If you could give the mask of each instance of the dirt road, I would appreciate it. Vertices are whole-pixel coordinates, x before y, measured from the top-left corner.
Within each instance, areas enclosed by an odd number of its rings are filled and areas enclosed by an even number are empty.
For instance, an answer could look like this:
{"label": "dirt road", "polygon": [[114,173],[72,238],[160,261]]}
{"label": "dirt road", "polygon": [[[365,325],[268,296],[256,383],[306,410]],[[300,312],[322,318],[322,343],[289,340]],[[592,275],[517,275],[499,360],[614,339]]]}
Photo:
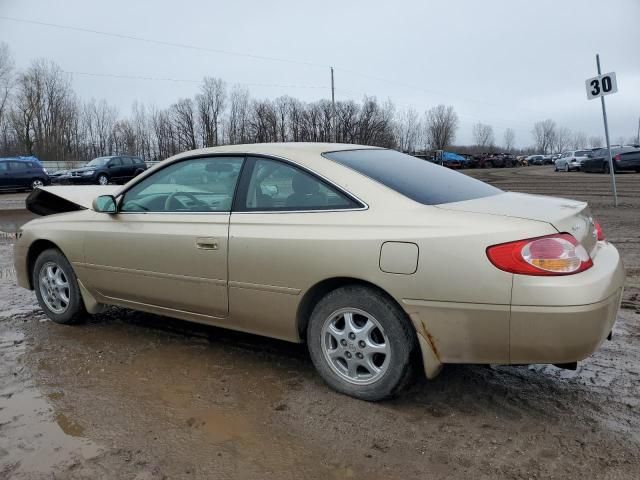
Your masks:
{"label": "dirt road", "polygon": [[[46,321],[36,306],[34,294],[15,288],[11,262],[11,234],[1,236],[0,246],[0,479],[89,478],[93,479],[254,478],[293,479],[388,478],[489,478],[640,479],[640,280],[640,175],[620,176],[621,208],[609,208],[607,179],[600,175],[553,174],[548,167],[471,171],[504,189],[556,195],[589,200],[609,239],[621,249],[629,272],[628,291],[611,342],[606,342],[594,356],[581,363],[575,372],[540,366],[524,367],[450,366],[434,381],[419,380],[411,390],[391,402],[368,404],[332,392],[317,378],[304,347],[114,308],[83,325],[68,328]],[[29,217],[20,207],[21,196],[0,195],[0,226],[7,232]]]}

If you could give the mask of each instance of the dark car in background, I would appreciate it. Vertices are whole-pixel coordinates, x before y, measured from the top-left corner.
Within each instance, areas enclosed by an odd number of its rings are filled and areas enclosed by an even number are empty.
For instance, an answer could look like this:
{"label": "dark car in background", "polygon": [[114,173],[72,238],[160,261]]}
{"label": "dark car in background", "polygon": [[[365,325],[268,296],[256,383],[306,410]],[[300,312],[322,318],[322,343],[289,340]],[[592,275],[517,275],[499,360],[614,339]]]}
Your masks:
{"label": "dark car in background", "polygon": [[[615,172],[622,171],[631,171],[640,172],[640,147],[632,146],[611,147],[611,153]],[[608,157],[608,152],[606,148],[601,148],[592,151],[588,154],[588,158],[582,162],[581,170],[585,172],[608,173],[610,172]]]}
{"label": "dark car in background", "polygon": [[50,184],[50,179],[46,170],[36,157],[9,157],[7,158],[0,158],[0,190],[24,190],[35,189]]}
{"label": "dark car in background", "polygon": [[55,172],[51,176],[52,182],[63,184],[93,184],[106,185],[109,183],[125,183],[144,171],[147,167],[143,160],[139,157],[118,155],[120,156],[107,156],[95,158],[89,162],[83,167]]}

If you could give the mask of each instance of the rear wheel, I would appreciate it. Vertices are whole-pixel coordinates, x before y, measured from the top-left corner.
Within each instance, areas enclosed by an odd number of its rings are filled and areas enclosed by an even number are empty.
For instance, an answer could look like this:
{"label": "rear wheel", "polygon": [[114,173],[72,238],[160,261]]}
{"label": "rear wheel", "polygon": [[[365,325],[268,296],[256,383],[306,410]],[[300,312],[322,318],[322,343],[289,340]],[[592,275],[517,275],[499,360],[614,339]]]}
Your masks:
{"label": "rear wheel", "polygon": [[404,387],[411,377],[411,354],[415,345],[415,332],[406,315],[391,299],[371,288],[353,285],[335,290],[324,297],[314,308],[307,333],[308,346],[313,363],[321,376],[331,387],[340,392],[363,400],[378,401],[392,396]]}
{"label": "rear wheel", "polygon": [[566,163],[565,162],[564,171],[568,173],[570,170],[569,165],[570,164]]}
{"label": "rear wheel", "polygon": [[42,252],[38,257],[35,262],[32,274],[35,292],[40,306],[50,319],[57,323],[64,324],[72,324],[81,322],[87,315],[74,271],[65,256],[58,249],[49,249]]}

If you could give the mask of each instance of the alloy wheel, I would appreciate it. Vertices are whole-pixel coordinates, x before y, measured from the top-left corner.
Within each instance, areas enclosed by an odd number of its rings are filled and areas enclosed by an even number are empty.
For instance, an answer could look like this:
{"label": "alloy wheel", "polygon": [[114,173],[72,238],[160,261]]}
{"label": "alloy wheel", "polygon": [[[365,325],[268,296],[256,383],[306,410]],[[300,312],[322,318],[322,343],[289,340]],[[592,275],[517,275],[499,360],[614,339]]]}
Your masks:
{"label": "alloy wheel", "polygon": [[39,274],[39,287],[42,298],[46,306],[55,314],[61,314],[65,312],[69,306],[70,300],[70,287],[68,279],[61,267],[53,262],[47,262],[41,268]]}
{"label": "alloy wheel", "polygon": [[362,310],[354,308],[343,308],[332,313],[325,321],[322,328],[322,348],[324,356],[330,367],[338,376],[350,383],[358,385],[366,385],[376,382],[387,372],[391,358],[390,343],[380,323],[370,314]]}

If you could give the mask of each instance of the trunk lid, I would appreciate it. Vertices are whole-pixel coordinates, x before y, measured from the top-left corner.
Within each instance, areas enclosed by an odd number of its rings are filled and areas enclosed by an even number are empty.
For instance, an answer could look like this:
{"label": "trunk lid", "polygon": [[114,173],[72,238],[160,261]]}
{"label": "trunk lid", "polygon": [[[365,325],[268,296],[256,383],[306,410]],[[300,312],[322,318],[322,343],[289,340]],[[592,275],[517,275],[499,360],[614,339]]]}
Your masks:
{"label": "trunk lid", "polygon": [[592,256],[597,242],[597,235],[594,222],[587,203],[568,199],[511,192],[505,193],[468,201],[437,205],[438,208],[444,209],[525,219],[549,223],[560,232],[569,233],[575,237]]}

